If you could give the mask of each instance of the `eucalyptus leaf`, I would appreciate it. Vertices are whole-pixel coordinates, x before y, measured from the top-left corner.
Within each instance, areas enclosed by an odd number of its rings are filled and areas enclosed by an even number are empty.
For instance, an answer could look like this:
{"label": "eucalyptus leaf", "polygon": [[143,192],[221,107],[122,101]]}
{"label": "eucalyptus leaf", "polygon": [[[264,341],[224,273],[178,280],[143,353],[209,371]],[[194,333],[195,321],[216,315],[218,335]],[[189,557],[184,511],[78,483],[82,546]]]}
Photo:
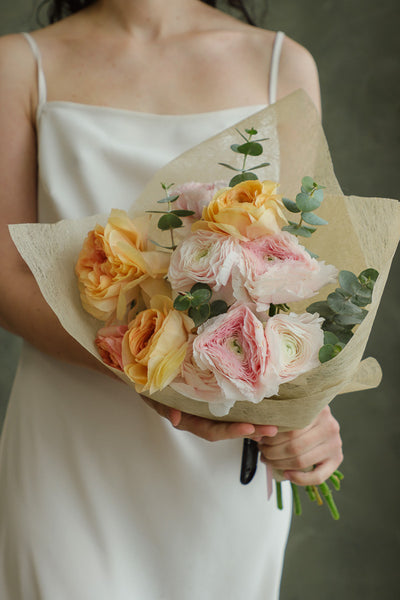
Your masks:
{"label": "eucalyptus leaf", "polygon": [[299,193],[296,197],[296,203],[299,209],[303,212],[310,212],[315,210],[320,207],[321,202],[315,198],[311,197],[307,194],[303,193]]}
{"label": "eucalyptus leaf", "polygon": [[305,248],[306,251],[311,257],[312,258],[318,259],[319,257],[319,255],[318,255],[307,248]]}
{"label": "eucalyptus leaf", "polygon": [[320,203],[322,203],[324,196],[323,188],[319,187],[313,192],[312,197],[312,198]]}
{"label": "eucalyptus leaf", "polygon": [[346,270],[341,270],[338,277],[340,287],[351,295],[356,294],[362,291],[362,286],[359,280],[355,274],[350,271]]}
{"label": "eucalyptus leaf", "polygon": [[191,216],[191,215],[195,214],[195,211],[180,209],[170,210],[170,214],[173,214],[179,217]]}
{"label": "eucalyptus leaf", "polygon": [[257,135],[258,131],[253,127],[249,128],[251,129],[245,129],[245,132],[252,136],[255,135]]}
{"label": "eucalyptus leaf", "polygon": [[372,289],[379,275],[378,271],[372,268],[368,268],[360,273],[359,277],[358,277],[361,283]]}
{"label": "eucalyptus leaf", "polygon": [[195,290],[192,294],[192,300],[191,305],[194,307],[198,307],[203,304],[208,303],[212,295],[211,290],[204,288],[203,288]]}
{"label": "eucalyptus leaf", "polygon": [[168,196],[161,199],[156,202],[158,203],[170,203],[174,202],[178,199],[180,195],[178,194],[179,195]]}
{"label": "eucalyptus leaf", "polygon": [[208,290],[211,294],[211,289],[209,285],[205,283],[199,282],[197,282],[191,287],[190,292],[192,294],[198,290],[202,290],[203,289]]}
{"label": "eucalyptus leaf", "polygon": [[312,234],[315,229],[314,230],[310,230],[312,229],[305,227],[301,226],[296,229],[296,235],[304,237],[311,237]]}
{"label": "eucalyptus leaf", "polygon": [[243,172],[235,176],[230,180],[229,185],[231,187],[233,187],[239,183],[250,180],[258,180],[258,178],[256,174],[249,172]]}
{"label": "eucalyptus leaf", "polygon": [[303,177],[301,182],[302,186],[306,192],[310,192],[314,189],[315,185],[315,183],[312,177],[308,176],[304,176],[306,177]]}
{"label": "eucalyptus leaf", "polygon": [[336,291],[328,295],[327,301],[329,306],[335,312],[343,315],[354,316],[362,314],[362,309],[351,302],[351,300],[347,298],[337,289]]}
{"label": "eucalyptus leaf", "polygon": [[228,309],[228,306],[226,302],[222,300],[214,300],[210,305],[210,317],[212,317],[217,316],[217,315],[226,313]]}
{"label": "eucalyptus leaf", "polygon": [[198,307],[191,307],[188,312],[189,317],[191,317],[194,322],[195,326],[197,327],[203,323],[209,318],[210,314],[210,304],[203,304]]}
{"label": "eucalyptus leaf", "polygon": [[300,211],[295,202],[287,198],[283,197],[282,200],[282,201],[284,205],[287,209],[288,210],[293,213],[299,213]]}
{"label": "eucalyptus leaf", "polygon": [[220,163],[222,162],[218,163],[220,165],[230,169],[237,172],[242,172],[242,170],[234,167],[226,163]]}
{"label": "eucalyptus leaf", "polygon": [[160,218],[158,222],[158,228],[164,231],[165,230],[173,229],[181,227],[183,223],[181,219],[177,216],[172,213],[167,213]]}
{"label": "eucalyptus leaf", "polygon": [[191,302],[190,298],[186,295],[181,295],[179,294],[175,299],[173,303],[174,308],[179,311],[185,311],[189,309],[191,304]]}
{"label": "eucalyptus leaf", "polygon": [[235,151],[239,153],[251,156],[258,156],[262,154],[263,153],[263,149],[262,145],[256,142],[247,142],[238,146],[237,146]]}
{"label": "eucalyptus leaf", "polygon": [[318,226],[319,225],[324,225],[328,224],[328,222],[320,217],[316,215],[312,212],[303,212],[301,216],[304,221],[309,224]]}
{"label": "eucalyptus leaf", "polygon": [[325,331],[324,334],[324,345],[329,344],[333,345],[333,346],[339,342],[339,340],[338,338],[333,332],[329,331]]}
{"label": "eucalyptus leaf", "polygon": [[306,311],[312,314],[317,313],[325,319],[329,320],[333,320],[335,314],[326,301],[318,301],[313,303],[306,308]]}
{"label": "eucalyptus leaf", "polygon": [[[270,163],[266,162],[261,164],[260,164],[256,166],[251,167],[251,170],[254,170],[266,167],[270,165]],[[248,172],[248,170],[246,170],[242,172]]]}
{"label": "eucalyptus leaf", "polygon": [[362,322],[366,316],[368,312],[368,311],[364,309],[359,315],[352,315],[340,314],[336,315],[334,320],[338,325],[343,326],[349,326],[349,325],[353,326]]}
{"label": "eucalyptus leaf", "polygon": [[335,346],[332,344],[325,344],[320,348],[319,353],[319,359],[321,363],[322,363],[326,362],[330,360],[336,355],[335,350]]}

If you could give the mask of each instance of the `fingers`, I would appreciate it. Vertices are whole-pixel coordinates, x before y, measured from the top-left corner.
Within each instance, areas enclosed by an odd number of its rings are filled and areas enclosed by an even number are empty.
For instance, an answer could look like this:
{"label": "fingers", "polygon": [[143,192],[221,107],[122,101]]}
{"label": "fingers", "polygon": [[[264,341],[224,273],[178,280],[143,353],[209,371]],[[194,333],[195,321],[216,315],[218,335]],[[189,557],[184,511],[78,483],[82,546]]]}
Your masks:
{"label": "fingers", "polygon": [[141,396],[143,400],[161,416],[169,420],[176,429],[189,432],[208,441],[217,441],[247,437],[259,439],[266,439],[267,436],[275,436],[278,430],[276,426],[262,425],[254,425],[247,423],[239,423],[215,421],[197,416],[188,414],[161,404],[143,396]]}
{"label": "fingers", "polygon": [[261,455],[261,460],[270,464],[273,468],[282,472],[284,477],[299,485],[318,485],[328,478],[343,460],[342,445],[338,423],[327,406],[318,416],[312,424],[303,430],[282,433],[272,438],[263,438],[259,444]]}

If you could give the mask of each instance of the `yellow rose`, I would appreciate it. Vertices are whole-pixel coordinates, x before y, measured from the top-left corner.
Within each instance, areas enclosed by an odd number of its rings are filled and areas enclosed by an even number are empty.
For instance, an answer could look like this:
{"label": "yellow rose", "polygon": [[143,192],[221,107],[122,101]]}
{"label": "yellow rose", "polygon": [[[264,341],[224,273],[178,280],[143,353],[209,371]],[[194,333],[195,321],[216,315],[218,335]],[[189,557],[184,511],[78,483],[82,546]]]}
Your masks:
{"label": "yellow rose", "polygon": [[208,206],[203,209],[202,220],[194,223],[191,230],[204,229],[209,229],[213,231],[230,235],[242,240],[254,239],[266,235],[276,234],[280,232],[283,225],[288,224],[283,212],[284,206],[280,196],[275,193],[278,186],[277,182],[267,181],[250,180],[238,184],[232,188],[222,190],[216,194]]}
{"label": "yellow rose", "polygon": [[192,320],[185,314],[174,309],[171,299],[165,296],[158,295],[151,299],[150,308],[140,312],[130,324],[123,340],[122,356],[125,374],[135,383],[138,392],[147,391],[151,394],[166,387],[178,374],[181,364],[185,358],[188,338],[190,332],[194,325]]}
{"label": "yellow rose", "polygon": [[76,265],[75,270],[78,277],[81,300],[84,309],[99,320],[105,321],[116,313],[118,319],[122,319],[128,305],[135,295],[137,286],[149,277],[158,277],[163,275],[168,271],[169,256],[164,253],[153,251],[146,251],[146,219],[131,220],[124,211],[113,209],[105,228],[98,225],[90,232],[85,240]]}

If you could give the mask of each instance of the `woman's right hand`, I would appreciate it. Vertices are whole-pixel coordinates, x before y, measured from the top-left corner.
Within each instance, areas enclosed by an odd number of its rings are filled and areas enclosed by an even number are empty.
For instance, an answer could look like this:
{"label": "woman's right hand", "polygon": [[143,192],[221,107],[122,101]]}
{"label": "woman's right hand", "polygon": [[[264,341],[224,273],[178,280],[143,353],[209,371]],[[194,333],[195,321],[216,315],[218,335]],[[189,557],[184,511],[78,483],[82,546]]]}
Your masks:
{"label": "woman's right hand", "polygon": [[173,408],[166,406],[146,397],[141,394],[141,398],[154,410],[161,416],[167,419],[176,429],[189,432],[201,438],[211,442],[239,438],[243,438],[260,439],[261,436],[272,437],[276,435],[278,431],[277,426],[265,425],[255,425],[248,423],[237,423],[233,422],[217,421],[189,414]]}

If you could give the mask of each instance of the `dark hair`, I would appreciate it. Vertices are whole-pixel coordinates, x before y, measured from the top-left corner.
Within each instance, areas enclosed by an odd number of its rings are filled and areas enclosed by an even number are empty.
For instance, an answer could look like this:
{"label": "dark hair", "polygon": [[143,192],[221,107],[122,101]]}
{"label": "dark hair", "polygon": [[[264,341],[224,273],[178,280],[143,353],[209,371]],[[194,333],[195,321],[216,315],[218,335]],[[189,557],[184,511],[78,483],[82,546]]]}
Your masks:
{"label": "dark hair", "polygon": [[[47,18],[50,23],[53,23],[60,20],[66,16],[75,13],[82,9],[87,7],[95,2],[95,0],[42,0],[38,8],[39,15],[46,5],[48,5]],[[244,0],[229,0],[229,4],[233,7],[240,9],[243,15],[249,24],[256,25],[244,3]],[[217,0],[200,0],[211,6],[216,7]]]}

